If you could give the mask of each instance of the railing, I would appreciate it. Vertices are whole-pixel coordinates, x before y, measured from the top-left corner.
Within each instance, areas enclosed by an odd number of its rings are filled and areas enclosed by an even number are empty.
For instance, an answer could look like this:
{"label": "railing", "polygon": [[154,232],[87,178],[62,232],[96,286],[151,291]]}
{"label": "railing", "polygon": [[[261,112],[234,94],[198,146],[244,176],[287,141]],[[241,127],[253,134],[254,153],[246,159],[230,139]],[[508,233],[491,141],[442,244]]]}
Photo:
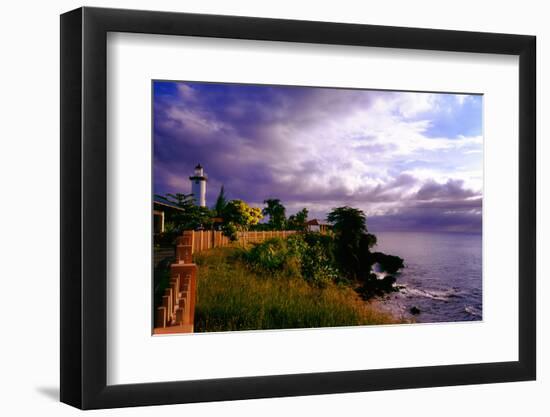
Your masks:
{"label": "railing", "polygon": [[185,231],[182,237],[178,238],[177,255],[176,263],[171,265],[171,276],[169,287],[165,289],[165,293],[162,299],[162,306],[158,307],[155,313],[155,323],[154,334],[178,333],[193,333],[193,328],[196,297],[196,285],[197,267],[193,262],[192,256],[193,250],[193,231]]}
{"label": "railing", "polygon": [[[162,301],[162,306],[158,307],[155,313],[155,323],[154,334],[178,333],[192,333],[193,331],[196,296],[197,267],[193,260],[193,254],[198,253],[214,248],[227,246],[232,242],[220,231],[184,231],[181,237],[177,238],[176,255],[176,263],[171,265],[171,277],[169,287],[165,289]],[[238,241],[242,243],[259,243],[271,238],[285,238],[297,232],[295,231],[250,231],[237,233]]]}

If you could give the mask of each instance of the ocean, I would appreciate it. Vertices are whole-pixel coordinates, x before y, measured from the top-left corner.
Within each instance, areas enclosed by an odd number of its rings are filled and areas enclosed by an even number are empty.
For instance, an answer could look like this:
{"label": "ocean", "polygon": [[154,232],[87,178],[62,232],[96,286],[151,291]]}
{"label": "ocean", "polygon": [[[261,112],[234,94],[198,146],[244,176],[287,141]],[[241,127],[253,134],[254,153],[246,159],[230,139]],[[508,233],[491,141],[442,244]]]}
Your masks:
{"label": "ocean", "polygon": [[[378,244],[372,250],[399,256],[404,259],[405,267],[401,272],[395,275],[397,279],[396,285],[402,287],[400,291],[377,299],[374,303],[402,318],[422,323],[482,320],[482,234],[406,232],[372,232],[377,236]],[[415,306],[421,313],[414,315],[410,311]]]}

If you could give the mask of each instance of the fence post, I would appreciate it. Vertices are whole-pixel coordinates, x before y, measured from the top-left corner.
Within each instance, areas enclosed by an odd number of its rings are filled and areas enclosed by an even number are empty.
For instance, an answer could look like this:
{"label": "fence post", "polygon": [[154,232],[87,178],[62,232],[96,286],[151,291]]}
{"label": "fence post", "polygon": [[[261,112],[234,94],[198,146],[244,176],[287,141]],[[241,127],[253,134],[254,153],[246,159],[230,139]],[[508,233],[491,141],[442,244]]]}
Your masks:
{"label": "fence post", "polygon": [[179,275],[176,275],[175,278],[171,279],[170,286],[171,284],[172,294],[172,308],[174,311],[179,299],[179,282],[180,280]]}
{"label": "fence post", "polygon": [[179,245],[177,246],[176,257],[176,261],[179,262],[188,263],[192,263],[192,254],[193,250],[191,245]]}
{"label": "fence post", "polygon": [[183,234],[180,244],[183,245],[191,246],[191,251],[193,254],[194,238],[194,231],[184,231]]}
{"label": "fence post", "polygon": [[178,305],[178,309],[176,312],[176,324],[181,325],[185,324],[185,298],[183,298],[179,300]]}
{"label": "fence post", "polygon": [[162,298],[162,306],[165,308],[166,312],[166,316],[167,322],[171,322],[171,316],[170,312],[171,308],[171,298],[172,300],[171,293],[171,289],[166,289],[165,295]]}
{"label": "fence post", "polygon": [[155,327],[164,328],[166,327],[167,321],[166,313],[166,309],[163,305],[162,307],[158,307],[156,313],[156,320]]}

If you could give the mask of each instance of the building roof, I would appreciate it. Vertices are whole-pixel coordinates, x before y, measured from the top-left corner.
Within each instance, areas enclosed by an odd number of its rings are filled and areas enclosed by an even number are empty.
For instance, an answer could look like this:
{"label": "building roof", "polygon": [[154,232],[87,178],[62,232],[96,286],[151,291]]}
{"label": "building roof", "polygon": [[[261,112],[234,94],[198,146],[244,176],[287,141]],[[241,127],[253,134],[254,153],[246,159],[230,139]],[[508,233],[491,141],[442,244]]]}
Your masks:
{"label": "building roof", "polygon": [[312,225],[310,226],[319,225],[317,226],[323,225],[330,226],[330,224],[322,221],[318,219],[312,219],[307,222],[307,225]]}
{"label": "building roof", "polygon": [[181,208],[174,204],[170,204],[169,202],[165,201],[157,196],[154,196],[153,201],[154,205],[156,206],[160,206],[163,208],[168,208],[181,211],[185,211]]}

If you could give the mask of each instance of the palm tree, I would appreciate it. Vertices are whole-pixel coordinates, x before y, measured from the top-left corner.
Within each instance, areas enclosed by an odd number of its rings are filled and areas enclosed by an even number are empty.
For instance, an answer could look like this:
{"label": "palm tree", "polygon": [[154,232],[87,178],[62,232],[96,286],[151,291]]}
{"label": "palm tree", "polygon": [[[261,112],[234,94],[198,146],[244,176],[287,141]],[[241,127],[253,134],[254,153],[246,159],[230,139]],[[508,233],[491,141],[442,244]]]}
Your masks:
{"label": "palm tree", "polygon": [[305,231],[307,230],[308,208],[304,208],[296,213],[296,214],[289,216],[287,223],[287,227],[291,230]]}
{"label": "palm tree", "polygon": [[279,199],[268,199],[263,202],[267,205],[262,211],[263,215],[269,216],[268,224],[270,225],[273,230],[284,230],[286,222],[286,209]]}
{"label": "palm tree", "polygon": [[365,238],[367,234],[366,217],[363,211],[352,207],[345,206],[333,209],[327,216],[327,221],[333,224],[333,231],[335,235],[335,254],[340,268],[349,278],[356,279],[361,278],[364,273],[364,260],[368,255],[368,246],[365,248]]}

